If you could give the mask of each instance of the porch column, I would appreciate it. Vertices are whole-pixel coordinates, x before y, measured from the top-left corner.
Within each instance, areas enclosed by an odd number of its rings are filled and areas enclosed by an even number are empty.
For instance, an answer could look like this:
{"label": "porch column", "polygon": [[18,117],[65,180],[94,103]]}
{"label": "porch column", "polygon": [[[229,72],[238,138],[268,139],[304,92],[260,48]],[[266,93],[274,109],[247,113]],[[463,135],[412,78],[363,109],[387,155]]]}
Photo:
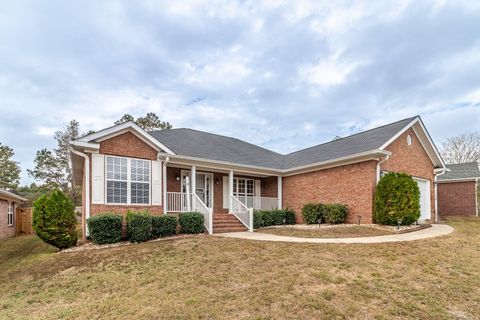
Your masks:
{"label": "porch column", "polygon": [[232,200],[233,194],[233,178],[234,180],[233,172],[234,171],[230,170],[229,175],[229,180],[228,178],[229,184],[229,189],[228,187],[229,197],[229,213],[232,213],[233,211],[233,198]]}
{"label": "porch column", "polygon": [[162,171],[163,179],[163,211],[166,216],[168,208],[167,197],[167,164],[166,160],[163,164]]}
{"label": "porch column", "polygon": [[282,209],[282,205],[283,205],[282,201],[283,195],[282,186],[283,188],[282,181],[282,176],[278,176],[277,179],[277,189],[278,205],[278,209]]}
{"label": "porch column", "polygon": [[191,184],[192,202],[192,210],[195,211],[196,211],[196,202],[193,198],[194,196],[192,195],[196,194],[196,166],[194,165],[192,165],[191,170]]}

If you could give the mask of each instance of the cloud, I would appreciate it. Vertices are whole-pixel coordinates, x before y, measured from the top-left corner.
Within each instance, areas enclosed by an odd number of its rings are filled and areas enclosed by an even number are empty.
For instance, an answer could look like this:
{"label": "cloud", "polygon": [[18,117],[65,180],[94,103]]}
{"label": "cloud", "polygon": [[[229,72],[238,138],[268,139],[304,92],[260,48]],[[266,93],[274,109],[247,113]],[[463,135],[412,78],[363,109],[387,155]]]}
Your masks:
{"label": "cloud", "polygon": [[[237,137],[280,152],[288,152],[330,140],[337,135],[343,136],[417,114],[422,116],[434,139],[439,143],[447,136],[478,129],[480,113],[480,44],[477,31],[480,27],[480,6],[474,1],[307,1],[207,1],[200,0],[168,2],[149,1],[83,2],[41,3],[26,0],[0,3],[0,111],[2,115],[0,142],[13,146],[24,171],[31,167],[37,149],[54,147],[53,133],[75,117],[84,130],[99,129],[112,124],[126,112],[138,116],[152,111],[176,127],[189,127]],[[24,173],[22,183],[31,181]]]}

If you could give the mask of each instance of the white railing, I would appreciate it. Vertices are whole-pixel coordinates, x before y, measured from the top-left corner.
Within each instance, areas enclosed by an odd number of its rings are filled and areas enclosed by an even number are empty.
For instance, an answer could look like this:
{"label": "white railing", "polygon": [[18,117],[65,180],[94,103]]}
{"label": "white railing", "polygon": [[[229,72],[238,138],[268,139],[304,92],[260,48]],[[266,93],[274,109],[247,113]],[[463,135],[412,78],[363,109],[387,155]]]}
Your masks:
{"label": "white railing", "polygon": [[232,213],[238,218],[240,222],[246,226],[251,233],[253,230],[253,208],[249,208],[236,197],[231,195],[232,199]]}
{"label": "white railing", "polygon": [[196,194],[192,194],[192,203],[193,211],[195,211],[201,213],[204,217],[204,225],[209,234],[212,234],[213,230],[213,209],[207,207],[203,201]]}
{"label": "white railing", "polygon": [[192,211],[192,198],[190,193],[174,192],[167,192],[167,212],[185,212]]}
{"label": "white railing", "polygon": [[268,197],[245,196],[238,196],[237,199],[247,207],[252,208],[256,210],[267,210],[278,209],[279,207],[279,202],[278,198]]}

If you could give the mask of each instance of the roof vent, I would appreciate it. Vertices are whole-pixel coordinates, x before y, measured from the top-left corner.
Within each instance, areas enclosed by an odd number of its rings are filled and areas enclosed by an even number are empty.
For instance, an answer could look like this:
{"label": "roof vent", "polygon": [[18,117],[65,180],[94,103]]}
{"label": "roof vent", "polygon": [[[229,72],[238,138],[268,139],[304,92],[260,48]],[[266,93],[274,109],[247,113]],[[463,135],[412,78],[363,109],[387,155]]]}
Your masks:
{"label": "roof vent", "polygon": [[331,141],[335,141],[343,138],[339,136],[335,136]]}

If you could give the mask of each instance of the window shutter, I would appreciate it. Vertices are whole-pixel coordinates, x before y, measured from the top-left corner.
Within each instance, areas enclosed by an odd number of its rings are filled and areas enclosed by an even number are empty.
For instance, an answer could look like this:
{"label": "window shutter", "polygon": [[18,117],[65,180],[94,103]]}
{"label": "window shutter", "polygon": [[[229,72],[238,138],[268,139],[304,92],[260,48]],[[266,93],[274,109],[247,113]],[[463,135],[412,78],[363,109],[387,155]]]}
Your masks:
{"label": "window shutter", "polygon": [[104,190],[105,186],[105,178],[104,174],[105,170],[104,155],[100,154],[92,154],[92,204],[104,204],[104,198],[105,194]]}
{"label": "window shutter", "polygon": [[162,186],[161,181],[162,169],[162,165],[161,161],[152,161],[151,164],[151,169],[152,167],[151,174],[151,204],[154,205],[161,205],[162,203]]}
{"label": "window shutter", "polygon": [[229,178],[228,176],[224,176],[223,179],[223,208],[225,209],[229,209]]}
{"label": "window shutter", "polygon": [[261,197],[261,180],[255,180],[255,188],[254,193],[255,197]]}

